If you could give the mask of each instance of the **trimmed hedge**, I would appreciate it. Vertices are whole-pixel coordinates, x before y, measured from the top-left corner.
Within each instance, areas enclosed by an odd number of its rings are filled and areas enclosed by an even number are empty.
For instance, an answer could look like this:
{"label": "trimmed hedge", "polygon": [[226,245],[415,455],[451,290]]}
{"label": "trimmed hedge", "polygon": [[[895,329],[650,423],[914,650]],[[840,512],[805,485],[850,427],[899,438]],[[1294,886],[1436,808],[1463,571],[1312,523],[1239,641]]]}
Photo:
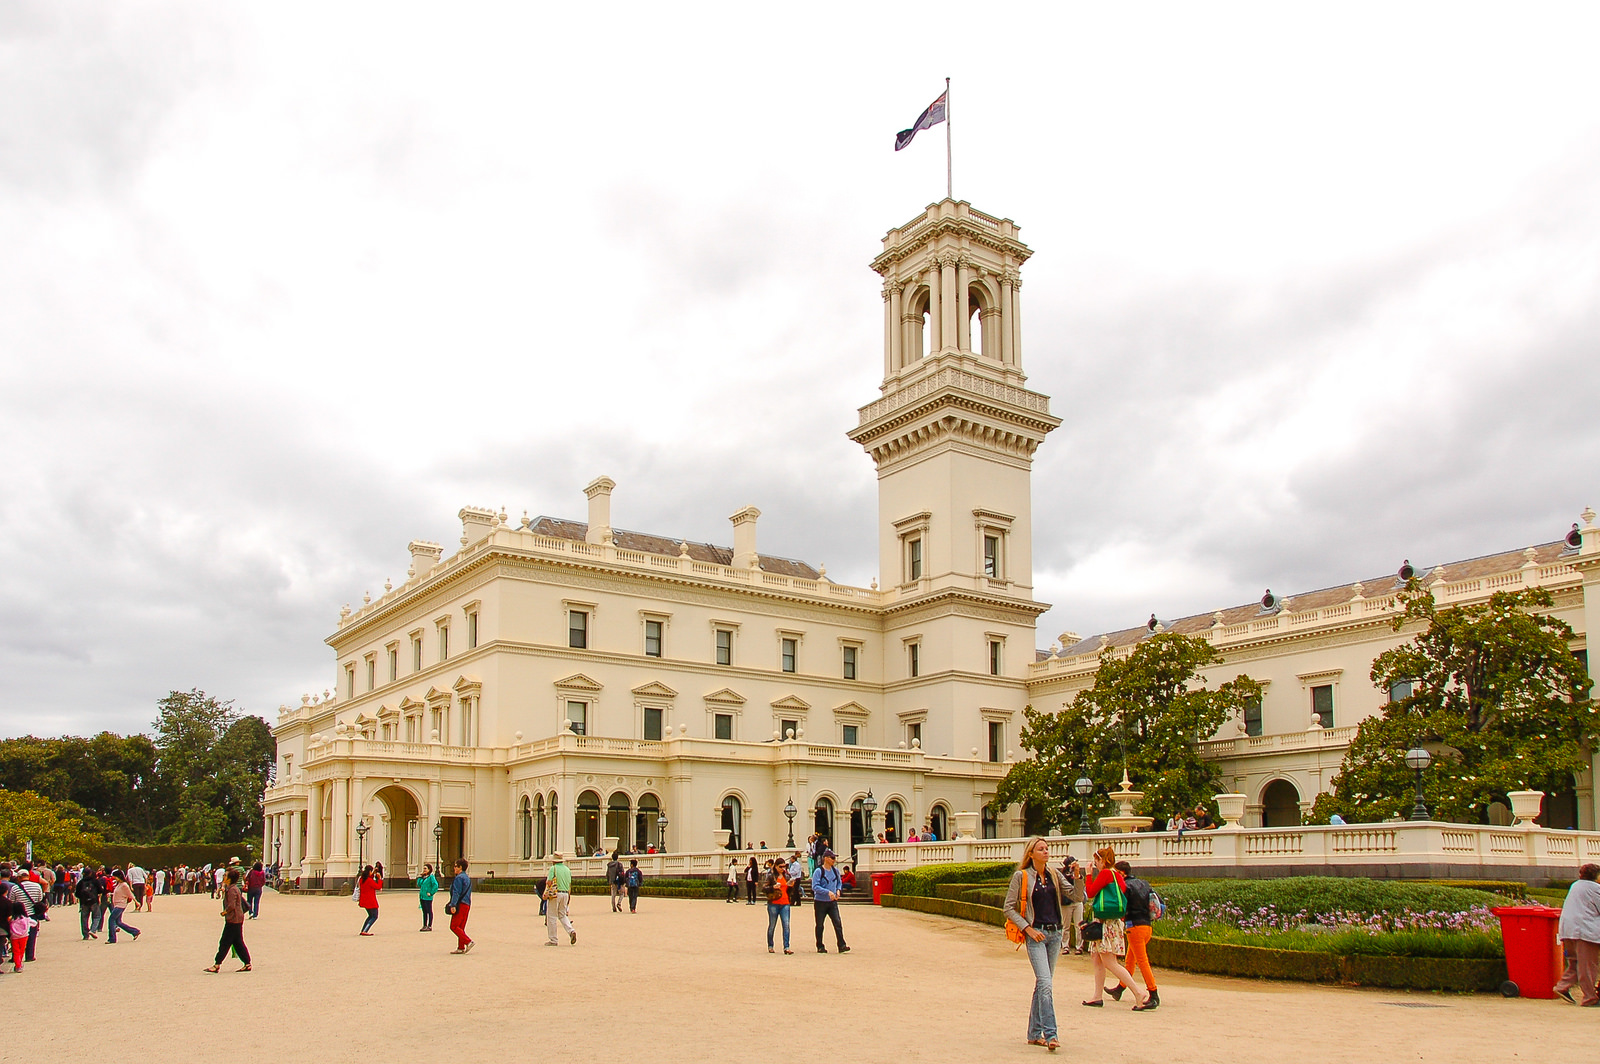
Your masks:
{"label": "trimmed hedge", "polygon": [[[725,883],[715,880],[677,879],[664,877],[644,880],[639,892],[641,896],[702,899],[724,897],[726,890]],[[483,877],[474,881],[474,890],[489,893],[537,894],[543,892],[544,878]],[[592,877],[574,878],[571,893],[579,895],[608,895],[611,887],[603,879]]]}
{"label": "trimmed hedge", "polygon": [[1525,898],[1529,889],[1528,884],[1518,881],[1472,880],[1461,880],[1445,879],[1443,880],[1427,880],[1413,881],[1424,885],[1456,888],[1481,891],[1506,897]]}
{"label": "trimmed hedge", "polygon": [[960,883],[971,884],[1007,880],[1017,867],[1013,861],[957,863],[925,866],[895,872],[893,893],[900,896],[937,897],[936,890],[939,884]]}
{"label": "trimmed hedge", "polygon": [[[1351,956],[1184,940],[1153,938],[1147,947],[1152,964],[1159,967],[1208,974],[1309,982],[1337,983],[1390,988],[1468,992],[1494,990],[1507,978],[1504,960],[1421,958],[1363,955]],[[1004,917],[1000,908],[945,898],[891,895],[882,897],[882,905],[1003,927]]]}
{"label": "trimmed hedge", "polygon": [[1000,909],[942,898],[892,894],[881,897],[881,905],[978,922],[999,927],[1004,925],[1004,916]]}
{"label": "trimmed hedge", "polygon": [[1159,890],[1170,908],[1175,910],[1187,904],[1231,905],[1248,912],[1273,908],[1286,914],[1303,910],[1313,913],[1351,912],[1365,914],[1439,911],[1462,912],[1479,906],[1494,905],[1501,900],[1489,892],[1425,883],[1338,877],[1296,877],[1264,880],[1215,880],[1207,882],[1169,883]]}
{"label": "trimmed hedge", "polygon": [[998,889],[1003,896],[1008,879],[997,880],[975,885],[969,882],[941,883],[934,886],[933,896],[950,900],[973,900],[970,895],[986,890]]}
{"label": "trimmed hedge", "polygon": [[130,845],[106,844],[94,851],[95,859],[110,867],[125,867],[130,860],[145,868],[202,867],[208,863],[214,865],[226,865],[231,858],[237,857],[247,866],[257,859],[250,843],[241,842],[232,844],[216,844]]}

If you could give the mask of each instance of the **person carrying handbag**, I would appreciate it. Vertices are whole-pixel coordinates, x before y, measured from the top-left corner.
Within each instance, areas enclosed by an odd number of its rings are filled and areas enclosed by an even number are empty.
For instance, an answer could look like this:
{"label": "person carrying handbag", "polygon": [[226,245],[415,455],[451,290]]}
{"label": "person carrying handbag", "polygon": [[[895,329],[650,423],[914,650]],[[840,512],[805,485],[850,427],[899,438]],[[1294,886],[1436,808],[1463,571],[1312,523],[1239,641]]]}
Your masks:
{"label": "person carrying handbag", "polygon": [[1043,1046],[1054,1052],[1060,1045],[1053,998],[1053,975],[1061,950],[1063,915],[1069,907],[1069,890],[1058,872],[1049,867],[1049,846],[1045,838],[1036,836],[1027,843],[1018,869],[1010,879],[1004,906],[1008,937],[1015,941],[1019,932],[1035,977],[1028,1022],[1027,1044]]}
{"label": "person carrying handbag", "polygon": [[[1121,985],[1133,991],[1137,1002],[1134,1011],[1148,1011],[1149,995],[1137,983],[1117,957],[1126,951],[1125,915],[1127,910],[1127,885],[1125,877],[1115,868],[1116,858],[1113,848],[1107,846],[1096,852],[1091,863],[1090,875],[1085,886],[1093,919],[1085,936],[1088,940],[1093,964],[1095,996],[1081,1003],[1088,1007],[1103,1007],[1104,977],[1108,972],[1116,977]],[[1093,929],[1099,924],[1098,935]]]}

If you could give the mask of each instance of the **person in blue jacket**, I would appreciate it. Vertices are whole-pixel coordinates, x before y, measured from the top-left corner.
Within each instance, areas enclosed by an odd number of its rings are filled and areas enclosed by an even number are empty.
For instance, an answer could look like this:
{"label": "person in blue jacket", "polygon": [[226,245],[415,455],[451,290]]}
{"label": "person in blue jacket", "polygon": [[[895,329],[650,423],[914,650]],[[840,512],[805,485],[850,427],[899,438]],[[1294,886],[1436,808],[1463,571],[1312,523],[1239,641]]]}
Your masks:
{"label": "person in blue jacket", "polygon": [[840,873],[835,869],[836,855],[830,848],[822,853],[822,865],[813,871],[811,881],[814,903],[816,948],[819,953],[827,953],[823,940],[824,920],[831,918],[836,938],[837,953],[843,954],[850,951],[843,934],[838,902],[843,889]]}
{"label": "person in blue jacket", "polygon": [[471,877],[467,874],[469,863],[464,857],[455,862],[456,874],[452,882],[449,902],[446,908],[451,917],[450,929],[458,937],[458,947],[452,954],[464,954],[470,951],[474,944],[465,931],[471,905],[472,891]]}

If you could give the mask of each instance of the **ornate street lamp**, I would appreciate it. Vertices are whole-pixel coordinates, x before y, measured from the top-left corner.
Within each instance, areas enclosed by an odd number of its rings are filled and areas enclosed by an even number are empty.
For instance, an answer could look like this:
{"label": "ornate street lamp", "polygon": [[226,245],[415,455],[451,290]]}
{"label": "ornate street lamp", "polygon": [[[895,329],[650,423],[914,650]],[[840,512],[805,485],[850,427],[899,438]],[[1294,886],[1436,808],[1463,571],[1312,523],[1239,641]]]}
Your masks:
{"label": "ornate street lamp", "polygon": [[793,823],[798,811],[790,796],[783,810],[788,820],[788,834],[786,844],[786,848],[793,850],[795,844],[793,828]]}
{"label": "ornate street lamp", "polygon": [[1424,801],[1422,774],[1431,764],[1432,756],[1426,749],[1415,747],[1405,753],[1405,763],[1415,774],[1415,803],[1408,819],[1414,821],[1427,821],[1430,815]]}
{"label": "ornate street lamp", "polygon": [[659,830],[659,846],[660,852],[666,852],[667,848],[667,844],[666,833],[669,821],[663,809],[659,814],[656,822]]}
{"label": "ornate street lamp", "polygon": [[364,839],[366,834],[370,830],[364,820],[360,820],[356,828],[356,833],[358,837],[358,860],[357,867],[358,873],[364,865]]}
{"label": "ornate street lamp", "polygon": [[868,845],[875,843],[875,836],[873,830],[873,816],[878,804],[870,789],[862,800],[862,809],[865,820],[865,835]]}
{"label": "ornate street lamp", "polygon": [[437,821],[433,833],[436,844],[436,853],[435,866],[436,872],[442,874],[442,856],[441,851],[443,831],[442,820]]}
{"label": "ornate street lamp", "polygon": [[275,858],[273,866],[278,867],[281,863],[281,850],[283,834],[280,830],[277,836],[274,845]]}
{"label": "ornate street lamp", "polygon": [[1080,777],[1074,784],[1074,790],[1079,796],[1081,800],[1081,816],[1078,834],[1087,835],[1091,833],[1091,828],[1089,822],[1089,812],[1088,797],[1092,792],[1094,788],[1093,782],[1086,777]]}

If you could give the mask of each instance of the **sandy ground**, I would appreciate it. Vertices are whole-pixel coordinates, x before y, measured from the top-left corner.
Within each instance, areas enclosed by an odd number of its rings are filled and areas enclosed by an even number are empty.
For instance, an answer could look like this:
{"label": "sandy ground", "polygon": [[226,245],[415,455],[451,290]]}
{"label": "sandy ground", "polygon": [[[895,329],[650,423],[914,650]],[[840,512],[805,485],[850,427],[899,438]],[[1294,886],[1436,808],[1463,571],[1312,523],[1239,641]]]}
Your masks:
{"label": "sandy ground", "polygon": [[[250,1050],[341,1063],[372,1055],[406,1061],[424,1054],[472,1061],[499,1054],[573,1062],[622,1055],[639,1061],[728,1061],[770,1051],[805,1060],[823,1040],[829,1058],[970,1062],[1049,1057],[1024,1041],[1032,973],[998,930],[944,918],[854,905],[844,909],[849,955],[816,954],[809,906],[797,911],[794,956],[766,954],[764,908],[710,901],[642,899],[638,915],[612,915],[603,896],[573,899],[579,944],[547,949],[537,898],[479,893],[469,926],[477,948],[458,957],[441,911],[436,932],[422,935],[414,897],[386,893],[373,938],[357,937],[362,912],[347,898],[280,897],[268,892],[259,919],[245,924],[256,970],[240,975],[231,956],[218,975],[205,974],[221,930],[220,904],[204,896],[157,899],[156,912],[131,916],[145,933],[138,942],[81,941],[74,909],[59,910],[43,930],[36,963],[0,978],[11,1021],[2,1060],[26,1043],[43,1053],[110,1053],[121,1064]],[[1600,1017],[1560,1002],[1344,989],[1159,973],[1164,1005],[1153,1013],[1131,1013],[1127,1003],[1089,1011],[1076,1003],[1089,992],[1087,960],[1063,957],[1055,985],[1064,1056],[1139,1062],[1308,1062],[1563,1060],[1594,1049]]]}

